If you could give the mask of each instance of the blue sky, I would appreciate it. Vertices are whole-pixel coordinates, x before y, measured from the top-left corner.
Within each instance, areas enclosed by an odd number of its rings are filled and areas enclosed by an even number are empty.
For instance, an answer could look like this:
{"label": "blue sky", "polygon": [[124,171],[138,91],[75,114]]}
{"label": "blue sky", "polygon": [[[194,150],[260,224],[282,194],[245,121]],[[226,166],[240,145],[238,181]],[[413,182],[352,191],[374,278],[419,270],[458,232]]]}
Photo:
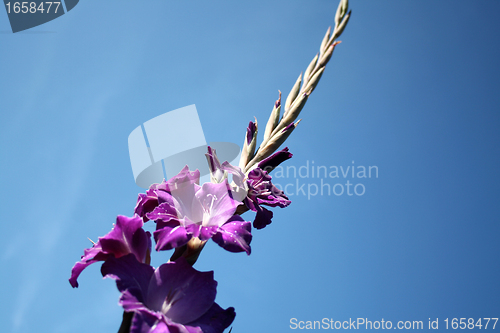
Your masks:
{"label": "blue sky", "polygon": [[[291,318],[303,321],[365,319],[373,321],[422,321],[427,329],[429,319],[439,318],[439,329],[445,330],[444,319],[500,317],[499,209],[500,121],[499,109],[500,3],[493,1],[351,1],[352,17],[319,84],[300,116],[303,120],[286,144],[295,156],[284,165],[297,168],[307,165],[332,167],[377,166],[379,177],[361,178],[274,177],[277,184],[290,185],[292,206],[276,210],[272,225],[254,233],[251,255],[227,253],[212,242],[203,252],[194,268],[214,271],[218,286],[217,302],[224,307],[234,306],[237,314],[232,332],[289,332]],[[0,157],[1,208],[3,219],[1,237],[1,318],[6,332],[116,332],[122,316],[114,281],[101,279],[98,263],[82,273],[79,289],[72,289],[67,280],[73,265],[90,245],[87,236],[94,240],[110,231],[117,215],[131,215],[140,189],[134,184],[126,140],[133,129],[153,117],[195,103],[207,141],[242,142],[247,123],[255,117],[264,125],[280,90],[286,95],[317,51],[327,27],[333,24],[337,2],[328,0],[206,1],[82,1],[70,12],[52,22],[12,35],[6,13],[0,14]],[[364,195],[305,195],[296,189],[297,182],[313,189],[323,182],[330,185],[363,184]],[[168,260],[169,253],[154,254],[153,265]]]}

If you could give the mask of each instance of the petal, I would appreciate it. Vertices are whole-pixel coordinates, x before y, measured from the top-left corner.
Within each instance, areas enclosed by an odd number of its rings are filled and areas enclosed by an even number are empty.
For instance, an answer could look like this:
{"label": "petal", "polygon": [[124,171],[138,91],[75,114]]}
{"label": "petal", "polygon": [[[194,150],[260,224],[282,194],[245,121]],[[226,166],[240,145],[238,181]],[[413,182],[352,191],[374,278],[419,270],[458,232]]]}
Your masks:
{"label": "petal", "polygon": [[201,317],[194,322],[188,324],[186,325],[192,326],[196,326],[200,327],[203,333],[222,333],[226,328],[230,326],[234,319],[236,314],[233,307],[224,310],[215,302],[212,307]]}
{"label": "petal", "polygon": [[[196,197],[203,212],[203,220],[198,222],[203,222],[203,226],[222,226],[234,213],[239,203],[231,197],[230,193],[228,190],[228,186],[227,182],[217,184],[211,183],[204,183],[200,191],[196,192]],[[199,221],[193,220],[194,223]]]}
{"label": "petal", "polygon": [[125,289],[122,293],[119,300],[119,304],[123,307],[125,311],[129,312],[134,311],[144,310],[145,311],[149,311],[146,306],[146,305],[143,304],[143,300],[141,299],[145,296],[141,295],[140,301],[136,294],[138,292],[130,291]]}
{"label": "petal", "polygon": [[184,325],[173,323],[169,323],[165,321],[161,321],[156,324],[154,328],[150,331],[148,332],[153,333],[204,333],[200,330],[190,330],[186,327]]}
{"label": "petal", "polygon": [[217,231],[218,227],[217,226],[214,226],[210,227],[201,227],[199,235],[195,237],[199,237],[201,241],[205,241],[211,238]]}
{"label": "petal", "polygon": [[216,150],[208,146],[208,152],[204,155],[206,156],[210,171],[213,172],[217,171],[217,169],[220,169],[221,164],[216,154]]}
{"label": "petal", "polygon": [[[171,193],[176,190],[184,186],[195,184],[199,183],[200,174],[199,170],[190,171],[187,164],[178,174],[167,181],[164,187],[164,189]],[[163,187],[159,187],[162,189]]]}
{"label": "petal", "polygon": [[246,198],[245,198],[243,202],[247,208],[255,212],[257,211],[258,204],[256,199],[252,200],[252,199],[248,197]]}
{"label": "petal", "polygon": [[136,215],[131,218],[124,216],[118,216],[114,227],[110,233],[103,237],[99,238],[99,242],[102,247],[104,253],[112,253],[116,258],[132,253],[136,255],[137,260],[143,262],[146,256],[147,251],[150,250],[151,245],[150,234],[142,229],[143,223],[142,219]]}
{"label": "petal", "polygon": [[[151,329],[159,319],[157,317],[145,311],[139,311],[134,314],[130,328],[130,333],[147,333],[151,332]],[[162,332],[170,333],[167,330]],[[160,332],[162,331],[157,331]]]}
{"label": "petal", "polygon": [[271,220],[273,216],[273,212],[263,207],[257,206],[258,207],[257,212],[255,219],[253,223],[253,227],[257,229],[261,229],[265,227],[270,224],[271,224]]}
{"label": "petal", "polygon": [[199,327],[187,327],[183,325],[175,323],[171,321],[167,318],[163,316],[159,319],[147,312],[141,311],[135,313],[130,330],[130,333],[203,333]]}
{"label": "petal", "polygon": [[156,220],[160,219],[166,222],[170,221],[172,219],[176,219],[178,218],[176,208],[166,202],[163,202],[158,206],[151,212],[146,214],[147,218],[152,220]]}
{"label": "petal", "polygon": [[145,222],[149,220],[146,216],[146,214],[150,212],[157,206],[158,206],[158,199],[154,191],[149,190],[145,193],[147,194],[139,193],[138,198],[136,206],[134,210],[134,213],[140,216],[143,220]]}
{"label": "petal", "polygon": [[245,251],[249,255],[251,252],[250,243],[252,238],[251,231],[251,223],[243,220],[239,215],[235,215],[225,224],[219,228],[217,232],[212,238],[218,245],[231,252],[241,252]]}
{"label": "petal", "polygon": [[244,173],[242,171],[239,167],[231,165],[229,162],[225,161],[221,166],[221,169],[230,173],[233,175],[233,181],[234,181],[242,186],[243,186],[243,181],[245,177]]}
{"label": "petal", "polygon": [[250,145],[257,131],[257,129],[256,122],[254,122],[250,121],[248,126],[247,128],[246,137],[246,141],[247,145]]}
{"label": "petal", "polygon": [[156,244],[156,251],[168,250],[179,247],[184,245],[192,238],[192,234],[183,226],[178,225],[174,227],[170,226],[166,226],[158,230],[153,233]]}
{"label": "petal", "polygon": [[[273,185],[271,181],[272,177],[265,171],[259,168],[255,168],[249,174],[247,183],[249,188],[248,195],[248,199],[254,202],[254,204],[258,205],[262,204],[274,207],[278,206],[282,208],[288,206],[291,202],[282,190]],[[248,207],[253,210],[252,207],[247,204]]]}
{"label": "petal", "polygon": [[112,257],[105,261],[101,268],[101,272],[104,278],[111,278],[116,280],[117,287],[120,292],[124,293],[125,298],[121,300],[122,306],[126,309],[130,306],[132,309],[137,307],[139,303],[144,303],[150,281],[154,273],[154,269],[149,265],[141,263],[137,260],[133,254],[130,254],[117,259]]}
{"label": "petal", "polygon": [[84,256],[81,257],[81,261],[76,263],[72,269],[71,276],[69,281],[72,287],[75,288],[79,286],[77,279],[83,270],[87,267],[93,263],[94,263],[100,260],[93,259],[100,253],[102,253],[102,249],[100,245],[96,243],[92,248],[84,250]]}
{"label": "petal", "polygon": [[177,323],[184,324],[196,320],[208,311],[213,304],[215,299],[217,282],[213,279],[213,271],[207,272],[200,272],[191,267],[184,258],[179,258],[177,261],[164,264],[157,269],[152,277],[148,292],[147,303],[150,309],[164,313],[166,317]]}
{"label": "petal", "polygon": [[226,161],[222,165],[222,170],[226,171],[232,174],[232,178],[233,182],[231,184],[231,190],[233,199],[237,200],[238,202],[242,202],[247,195],[248,187],[246,182],[244,173],[242,172],[240,168],[232,165]]}
{"label": "petal", "polygon": [[197,222],[201,220],[203,212],[198,202],[195,198],[195,194],[200,191],[201,187],[196,184],[186,184],[186,183],[171,192],[174,206],[176,211],[177,217],[180,220],[186,217],[193,222]]}
{"label": "petal", "polygon": [[219,183],[223,181],[227,178],[227,173],[226,173],[221,169],[221,165],[216,153],[215,149],[214,149],[209,146],[208,147],[208,153],[205,154],[209,166],[211,178],[212,183]]}
{"label": "petal", "polygon": [[275,207],[279,206],[280,208],[284,208],[291,204],[291,202],[286,195],[282,194],[272,195],[261,196],[256,198],[258,204],[263,204],[271,207]]}
{"label": "petal", "polygon": [[269,181],[273,178],[272,177],[268,175],[265,171],[259,168],[254,168],[256,169],[251,170],[248,175],[248,179],[254,184],[257,184],[264,181]]}
{"label": "petal", "polygon": [[151,250],[151,234],[142,229],[143,223],[142,219],[137,214],[132,218],[118,215],[116,223],[111,231],[105,237],[100,237],[97,243],[92,248],[84,250],[84,256],[81,257],[81,261],[76,263],[73,268],[71,276],[69,280],[70,284],[74,287],[78,287],[77,279],[82,271],[88,266],[93,263],[106,260],[110,257],[114,257],[118,258],[125,255],[132,253],[136,256],[136,259],[142,262],[146,259],[147,252]]}
{"label": "petal", "polygon": [[285,161],[289,159],[294,155],[290,153],[288,147],[285,147],[285,148],[278,152],[277,152],[270,156],[259,162],[258,167],[265,171],[269,173],[270,172],[280,164]]}
{"label": "petal", "polygon": [[158,205],[164,203],[166,203],[171,206],[174,206],[174,202],[171,194],[165,190],[157,190],[158,201]]}

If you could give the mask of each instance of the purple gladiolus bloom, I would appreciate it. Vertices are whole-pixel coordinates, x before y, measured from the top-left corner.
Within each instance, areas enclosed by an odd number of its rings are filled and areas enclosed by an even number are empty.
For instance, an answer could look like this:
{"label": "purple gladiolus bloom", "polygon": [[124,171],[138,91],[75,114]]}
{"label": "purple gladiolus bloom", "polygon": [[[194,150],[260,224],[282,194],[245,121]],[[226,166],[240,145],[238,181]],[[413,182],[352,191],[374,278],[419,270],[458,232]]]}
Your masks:
{"label": "purple gladiolus bloom", "polygon": [[[202,186],[198,186],[199,178],[199,171],[189,172],[187,165],[180,174],[161,184],[155,185],[156,197],[159,204],[150,212],[145,213],[146,218],[153,220],[157,223],[157,229],[154,233],[157,251],[171,249],[183,246],[193,237],[197,237],[202,241],[206,241],[211,238],[222,247],[231,252],[245,252],[250,255],[251,229],[250,222],[246,222],[239,215],[233,216],[237,207],[241,202],[233,199],[230,187],[226,179],[219,183],[206,183]],[[139,210],[145,211],[144,204]]]}
{"label": "purple gladiolus bloom", "polygon": [[171,332],[188,333],[221,333],[233,322],[235,315],[234,308],[223,309],[215,302],[217,282],[213,278],[213,272],[200,272],[191,267],[183,258],[162,265],[156,270],[149,265],[138,262],[132,254],[117,259],[111,258],[102,265],[101,271],[103,276],[115,279],[119,290],[122,294],[119,302],[127,312],[134,312],[130,333],[167,333]]}
{"label": "purple gladiolus bloom", "polygon": [[134,217],[118,216],[115,224],[112,230],[104,237],[100,237],[97,243],[91,248],[85,250],[80,262],[78,262],[74,265],[69,281],[73,288],[78,287],[77,279],[82,271],[91,264],[100,261],[104,261],[112,257],[118,258],[132,253],[138,261],[144,262],[151,249],[151,234],[142,229],[143,221],[139,216],[135,215]]}
{"label": "purple gladiolus bloom", "polygon": [[272,184],[271,179],[273,178],[266,172],[258,167],[249,172],[247,181],[248,189],[249,187],[248,194],[244,201],[245,205],[251,210],[257,212],[253,225],[257,229],[261,229],[270,224],[273,216],[272,212],[261,206],[262,205],[273,207],[278,206],[282,208],[288,206],[291,202],[286,195],[282,191]]}

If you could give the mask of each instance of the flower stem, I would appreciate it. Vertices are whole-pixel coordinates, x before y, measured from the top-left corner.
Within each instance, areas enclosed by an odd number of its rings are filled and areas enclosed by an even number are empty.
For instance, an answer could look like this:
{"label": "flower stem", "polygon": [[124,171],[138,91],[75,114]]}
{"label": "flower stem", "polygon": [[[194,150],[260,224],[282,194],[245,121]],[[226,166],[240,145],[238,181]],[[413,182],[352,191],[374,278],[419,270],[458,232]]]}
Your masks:
{"label": "flower stem", "polygon": [[124,310],[123,315],[123,317],[121,325],[119,329],[118,333],[129,333],[134,313],[135,312],[125,312]]}
{"label": "flower stem", "polygon": [[180,257],[184,257],[188,263],[193,267],[206,243],[206,241],[201,241],[198,237],[193,237],[187,244],[181,247],[175,249],[174,254],[171,256],[170,261],[174,261]]}

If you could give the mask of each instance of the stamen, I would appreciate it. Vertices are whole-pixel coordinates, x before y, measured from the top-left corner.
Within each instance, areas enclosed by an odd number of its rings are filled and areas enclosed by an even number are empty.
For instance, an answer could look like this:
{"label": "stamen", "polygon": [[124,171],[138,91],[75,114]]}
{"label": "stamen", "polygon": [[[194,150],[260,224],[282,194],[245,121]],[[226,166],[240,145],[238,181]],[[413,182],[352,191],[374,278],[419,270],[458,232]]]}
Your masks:
{"label": "stamen", "polygon": [[217,200],[217,196],[213,194],[208,194],[207,196],[207,200],[209,197],[210,203],[207,205],[206,206],[207,201],[204,201],[203,208],[203,217],[202,226],[207,226],[207,223],[211,215],[211,214],[214,204]]}
{"label": "stamen", "polygon": [[161,312],[165,315],[170,309],[177,301],[181,299],[180,294],[181,294],[178,289],[174,289],[176,290],[169,290],[169,291],[162,305]]}

